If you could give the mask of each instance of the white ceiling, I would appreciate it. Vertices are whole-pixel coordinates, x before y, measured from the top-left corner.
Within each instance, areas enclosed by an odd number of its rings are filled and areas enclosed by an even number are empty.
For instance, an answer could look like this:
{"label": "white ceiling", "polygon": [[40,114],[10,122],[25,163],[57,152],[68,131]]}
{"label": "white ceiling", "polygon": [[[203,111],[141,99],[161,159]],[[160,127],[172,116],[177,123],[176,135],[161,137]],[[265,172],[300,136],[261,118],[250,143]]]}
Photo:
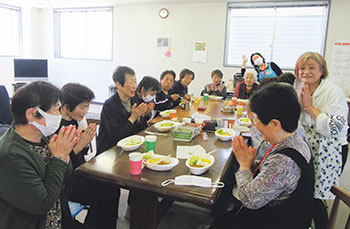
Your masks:
{"label": "white ceiling", "polygon": [[210,3],[241,2],[264,2],[271,1],[275,2],[296,1],[294,0],[0,0],[0,3],[11,5],[20,6],[26,6],[42,8],[61,7],[77,7],[100,6],[104,6],[125,5],[151,5],[182,4],[205,3]]}
{"label": "white ceiling", "polygon": [[223,2],[233,2],[228,0],[0,0],[0,4],[1,3],[12,5],[23,6],[29,6],[42,8],[51,7],[66,7],[81,6],[101,6],[122,5],[155,5],[170,4],[203,3],[207,3],[212,2],[216,3]]}

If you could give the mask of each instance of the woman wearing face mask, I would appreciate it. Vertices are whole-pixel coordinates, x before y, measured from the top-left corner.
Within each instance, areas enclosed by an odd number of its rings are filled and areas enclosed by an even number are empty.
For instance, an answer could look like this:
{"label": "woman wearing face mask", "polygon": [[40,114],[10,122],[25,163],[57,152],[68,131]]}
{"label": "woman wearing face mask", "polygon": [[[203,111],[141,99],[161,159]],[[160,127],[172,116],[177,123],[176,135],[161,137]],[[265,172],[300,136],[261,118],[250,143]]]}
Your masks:
{"label": "woman wearing face mask", "polygon": [[326,207],[321,200],[334,199],[335,197],[330,191],[331,185],[339,185],[339,178],[341,174],[342,168],[345,164],[348,151],[348,143],[346,138],[348,126],[347,122],[348,112],[348,108],[345,96],[343,90],[334,84],[328,77],[328,73],[326,61],[319,53],[307,52],[298,57],[294,72],[296,76],[295,86],[303,109],[302,110],[300,120],[306,132],[306,136],[311,148],[314,157],[315,175],[315,191],[314,195],[315,201],[314,221],[317,229],[327,227],[328,216]]}
{"label": "woman wearing face mask", "polygon": [[156,112],[154,111],[155,105],[154,101],[155,97],[155,96],[161,89],[161,87],[159,81],[152,77],[148,76],[144,76],[143,78],[137,86],[136,92],[135,93],[135,97],[134,97],[138,104],[143,102],[147,103],[147,111],[146,118],[148,121],[152,119],[155,116]]}
{"label": "woman wearing face mask", "polygon": [[[260,82],[264,79],[270,77],[274,77],[278,76],[282,74],[282,72],[278,65],[273,62],[266,62],[264,57],[259,53],[253,53],[250,58],[250,61],[255,70],[257,71],[258,75],[258,81]],[[242,63],[241,69],[241,73],[243,76],[246,70],[246,64],[248,60],[248,59],[244,54],[242,57],[243,62]]]}
{"label": "woman wearing face mask", "polygon": [[175,94],[169,95],[169,91],[174,83],[176,75],[174,71],[170,70],[167,70],[162,73],[160,77],[161,91],[156,94],[155,101],[155,110],[159,111],[163,111],[174,107],[174,101],[175,101],[179,98],[179,94]]}
{"label": "woman wearing face mask", "polygon": [[[68,178],[72,172],[69,154],[74,146],[79,140],[77,136],[78,132],[74,126],[62,127],[58,134],[53,133],[59,128],[61,117],[59,112],[61,91],[52,85],[46,82],[37,81],[27,85],[16,92],[12,100],[11,108],[14,119],[14,125],[0,139],[0,207],[1,211],[0,222],[0,228],[19,228],[34,229],[71,227],[65,221],[70,215],[66,196],[62,191]],[[49,140],[47,137],[54,134]]]}
{"label": "woman wearing face mask", "polygon": [[243,79],[244,77],[244,81],[237,85],[237,86],[234,93],[234,97],[236,97],[240,99],[249,99],[249,98],[253,93],[255,91],[259,89],[259,85],[256,83],[257,73],[253,70],[247,69],[249,70],[246,70]]}
{"label": "woman wearing face mask", "polygon": [[206,85],[204,89],[201,93],[202,97],[205,93],[208,93],[210,95],[222,96],[224,100],[226,97],[226,87],[224,83],[222,83],[223,73],[218,69],[216,70],[214,70],[211,74],[212,83]]}
{"label": "woman wearing face mask", "polygon": [[[96,124],[87,125],[85,117],[89,109],[91,101],[94,97],[94,93],[88,88],[77,83],[68,83],[62,87],[63,98],[60,112],[63,116],[59,127],[73,125],[82,131],[79,135],[79,141],[74,147],[70,154],[70,158],[72,162],[74,171],[79,165],[84,163],[89,159],[93,157],[96,153],[89,149],[89,145],[96,134]],[[84,178],[74,176],[74,180],[67,191],[67,196],[69,196],[69,200],[89,206],[88,212],[84,222],[84,226],[87,225],[98,228],[115,229],[118,216],[118,209],[120,189]],[[73,222],[78,225],[75,228],[83,227],[77,222]],[[91,153],[87,154],[89,150]]]}

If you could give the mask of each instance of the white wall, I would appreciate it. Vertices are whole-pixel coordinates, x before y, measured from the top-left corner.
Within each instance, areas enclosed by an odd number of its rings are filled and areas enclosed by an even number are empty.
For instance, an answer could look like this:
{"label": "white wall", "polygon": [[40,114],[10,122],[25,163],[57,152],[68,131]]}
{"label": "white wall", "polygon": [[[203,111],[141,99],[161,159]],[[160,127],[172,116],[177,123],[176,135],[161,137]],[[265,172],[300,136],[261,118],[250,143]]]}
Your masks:
{"label": "white wall", "polygon": [[[134,69],[139,81],[145,74],[158,78],[162,70],[173,69],[178,75],[182,68],[188,68],[196,72],[196,78],[189,87],[190,93],[199,94],[205,84],[210,81],[210,74],[212,70],[218,68],[224,72],[224,80],[228,81],[239,69],[223,67],[225,38],[226,16],[226,3],[206,3],[201,4],[152,5],[148,6],[116,6],[114,13],[114,61],[95,61],[60,59],[55,59],[53,51],[53,26],[52,9],[32,9],[30,19],[32,28],[31,43],[31,56],[36,57],[49,58],[49,80],[59,87],[68,82],[79,82],[88,86],[94,90],[97,101],[104,101],[108,96],[108,86],[113,84],[111,75],[117,65],[128,65]],[[333,40],[350,40],[350,31],[344,28],[345,24],[346,13],[350,11],[350,0],[332,0],[328,29],[328,33],[326,48],[326,59],[330,63]],[[0,57],[0,84],[5,84],[9,90],[13,77],[12,58]],[[193,41],[208,41],[207,63],[192,63],[192,57]],[[163,55],[167,49],[156,47],[156,38],[162,36],[171,37],[172,57],[168,58]],[[169,18],[161,19],[158,15],[159,10],[165,6],[169,11]]]}
{"label": "white wall", "polygon": [[[112,77],[112,73],[116,66],[121,65],[125,65],[129,66],[135,70],[139,82],[143,76],[148,75],[152,76],[158,79],[162,71],[169,69],[173,69],[178,74],[184,68],[188,68],[194,71],[196,75],[195,81],[190,86],[190,92],[198,95],[203,88],[205,83],[210,81],[210,74],[213,69],[220,68],[224,73],[226,80],[230,79],[235,72],[232,68],[223,68],[223,59],[225,32],[225,26],[226,16],[226,4],[221,4],[169,5],[167,7],[170,13],[169,17],[165,20],[160,18],[158,14],[160,8],[165,6],[115,6],[114,17],[114,59],[112,62],[104,61],[91,61],[56,59],[50,59],[50,80],[59,86],[67,82],[72,81],[80,82],[86,84],[92,88],[95,92],[97,101],[104,101],[108,95],[108,86],[113,84]],[[193,41],[208,41],[208,60],[207,64],[192,62]],[[171,41],[172,54],[171,58],[165,57],[166,48],[161,48],[156,46],[156,39],[163,36],[170,37]],[[52,17],[52,10],[44,16],[48,18]],[[52,25],[47,25],[48,30]],[[53,52],[48,54],[53,57]],[[53,39],[48,37],[46,40]]]}

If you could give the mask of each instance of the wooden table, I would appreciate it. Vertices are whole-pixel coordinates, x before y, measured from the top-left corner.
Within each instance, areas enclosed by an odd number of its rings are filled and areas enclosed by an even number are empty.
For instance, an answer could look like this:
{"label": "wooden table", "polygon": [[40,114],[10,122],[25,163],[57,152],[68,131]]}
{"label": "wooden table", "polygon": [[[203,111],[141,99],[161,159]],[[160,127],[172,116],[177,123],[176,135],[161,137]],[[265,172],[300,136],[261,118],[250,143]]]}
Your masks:
{"label": "wooden table", "polygon": [[[162,172],[153,171],[147,168],[143,169],[141,175],[129,175],[129,169],[128,152],[124,152],[118,147],[113,147],[79,167],[76,172],[78,176],[86,177],[132,190],[133,194],[133,201],[131,207],[131,220],[130,224],[131,228],[156,228],[159,221],[159,216],[157,219],[157,201],[158,197],[163,197],[208,206],[214,204],[218,197],[220,190],[216,188],[203,188],[192,186],[177,186],[172,184],[162,188],[161,184],[164,180],[173,179],[177,176],[191,173],[185,165],[185,159],[179,159],[179,164],[170,171]],[[176,158],[176,147],[179,145],[201,145],[208,152],[216,148],[216,151],[212,154],[215,158],[215,164],[202,176],[211,178],[213,182],[222,181],[228,169],[232,156],[231,141],[225,142],[219,141],[214,133],[208,133],[209,140],[204,141],[202,134],[196,137],[189,143],[173,141],[171,136],[157,136],[156,154],[169,155]],[[207,105],[207,109],[200,113],[205,114],[215,113],[220,108],[223,101],[210,101]],[[200,104],[191,106],[190,111],[185,111],[178,108],[177,118],[181,119],[186,116],[190,116]],[[142,146],[137,151],[143,153],[146,149]],[[152,125],[146,129],[150,131],[156,131]],[[145,132],[143,131],[137,134],[145,136]],[[158,122],[163,118],[158,118]]]}

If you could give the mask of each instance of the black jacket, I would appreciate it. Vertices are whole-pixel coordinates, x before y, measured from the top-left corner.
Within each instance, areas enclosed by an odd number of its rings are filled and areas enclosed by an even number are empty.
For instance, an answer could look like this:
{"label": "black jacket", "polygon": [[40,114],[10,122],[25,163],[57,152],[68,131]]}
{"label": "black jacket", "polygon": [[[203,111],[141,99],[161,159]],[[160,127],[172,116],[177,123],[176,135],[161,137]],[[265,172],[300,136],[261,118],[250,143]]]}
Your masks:
{"label": "black jacket", "polygon": [[[188,94],[188,87],[186,86],[182,86],[180,80],[179,80],[175,82],[172,87],[169,91],[169,95],[175,94],[179,94],[180,97],[184,97],[184,95]],[[174,106],[180,105],[179,104],[181,100],[181,98],[179,98],[175,101],[174,102]]]}
{"label": "black jacket", "polygon": [[[97,155],[107,150],[116,145],[119,140],[137,133],[144,129],[148,126],[145,118],[143,117],[133,123],[128,120],[131,113],[127,112],[124,107],[117,92],[114,95],[105,101],[101,114],[101,122],[97,139]],[[131,100],[131,106],[135,103],[139,104],[139,103],[134,96]]]}
{"label": "black jacket", "polygon": [[160,111],[169,110],[167,109],[171,109],[176,106],[173,105],[175,105],[174,102],[170,96],[170,94],[166,95],[163,91],[160,91],[160,92],[156,94],[155,105],[155,110]]}

